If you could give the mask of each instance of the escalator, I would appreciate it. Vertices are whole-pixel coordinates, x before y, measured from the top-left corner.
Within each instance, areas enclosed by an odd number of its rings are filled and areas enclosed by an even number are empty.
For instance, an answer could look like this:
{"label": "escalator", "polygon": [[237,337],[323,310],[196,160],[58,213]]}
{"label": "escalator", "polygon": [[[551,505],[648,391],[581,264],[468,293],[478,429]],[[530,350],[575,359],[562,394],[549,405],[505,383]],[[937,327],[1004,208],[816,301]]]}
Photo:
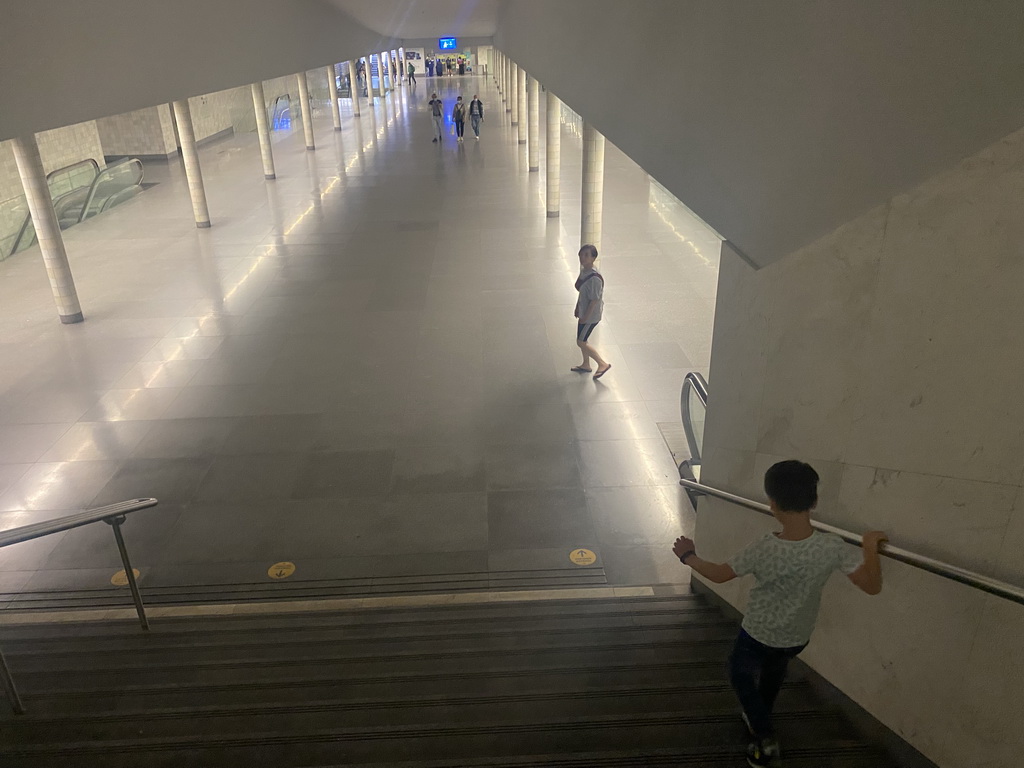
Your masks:
{"label": "escalator", "polygon": [[[64,230],[106,211],[115,206],[130,199],[145,189],[143,165],[137,158],[126,158],[100,169],[96,161],[89,159],[48,173],[47,180],[60,229]],[[6,236],[0,235],[0,260],[29,247],[37,242],[36,233],[30,216],[22,203],[23,214],[19,226],[16,220]]]}

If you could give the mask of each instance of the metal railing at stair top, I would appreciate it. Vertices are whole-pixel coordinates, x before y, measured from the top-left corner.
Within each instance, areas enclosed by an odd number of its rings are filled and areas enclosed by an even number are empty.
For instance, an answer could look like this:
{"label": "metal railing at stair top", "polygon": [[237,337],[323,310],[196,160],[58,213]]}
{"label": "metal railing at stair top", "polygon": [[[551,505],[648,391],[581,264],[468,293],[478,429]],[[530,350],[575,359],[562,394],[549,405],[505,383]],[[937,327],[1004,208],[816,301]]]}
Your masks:
{"label": "metal railing at stair top", "polygon": [[[127,585],[129,586],[142,629],[148,630],[149,626],[141,596],[121,530],[127,515],[138,510],[154,507],[159,503],[156,498],[139,498],[88,510],[58,518],[3,531],[0,531],[0,549],[9,546],[102,521],[111,525],[124,569]],[[15,712],[22,715],[25,709],[10,672],[2,653],[0,651],[0,680]]]}
{"label": "metal railing at stair top", "polygon": [[[690,494],[711,496],[766,515],[771,516],[771,509],[767,504],[750,499],[699,482],[699,459],[703,444],[703,420],[704,412],[697,403],[702,404],[705,410],[708,400],[707,384],[699,373],[689,373],[685,379],[681,395],[681,407],[684,425],[691,452],[697,459],[696,467],[685,461],[680,468],[681,475],[688,465],[697,479],[681,478],[679,482]],[[1024,587],[1006,582],[886,543],[880,547],[880,555],[1019,604],[1024,605]],[[846,542],[859,546],[862,538],[855,533],[814,520],[810,523],[817,530],[838,535]],[[699,410],[699,430],[687,420]]]}

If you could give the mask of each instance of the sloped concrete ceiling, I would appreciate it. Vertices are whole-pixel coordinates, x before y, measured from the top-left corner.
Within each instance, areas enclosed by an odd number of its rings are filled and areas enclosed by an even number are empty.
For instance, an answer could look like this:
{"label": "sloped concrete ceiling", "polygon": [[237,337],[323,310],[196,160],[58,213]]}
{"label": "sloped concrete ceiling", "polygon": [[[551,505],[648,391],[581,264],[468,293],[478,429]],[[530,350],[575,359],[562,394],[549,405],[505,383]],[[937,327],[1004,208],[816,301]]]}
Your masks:
{"label": "sloped concrete ceiling", "polygon": [[381,33],[372,31],[326,0],[90,0],[35,0],[4,3],[0,15],[0,140],[28,132],[48,129],[314,68],[390,47],[390,41]]}
{"label": "sloped concrete ceiling", "polygon": [[1024,3],[1015,0],[799,0],[506,0],[500,9],[496,43],[760,266],[778,259],[1024,125]]}
{"label": "sloped concrete ceiling", "polygon": [[331,0],[337,6],[366,27],[388,37],[410,39],[446,36],[479,37],[489,37],[495,34],[499,2],[494,0]]}

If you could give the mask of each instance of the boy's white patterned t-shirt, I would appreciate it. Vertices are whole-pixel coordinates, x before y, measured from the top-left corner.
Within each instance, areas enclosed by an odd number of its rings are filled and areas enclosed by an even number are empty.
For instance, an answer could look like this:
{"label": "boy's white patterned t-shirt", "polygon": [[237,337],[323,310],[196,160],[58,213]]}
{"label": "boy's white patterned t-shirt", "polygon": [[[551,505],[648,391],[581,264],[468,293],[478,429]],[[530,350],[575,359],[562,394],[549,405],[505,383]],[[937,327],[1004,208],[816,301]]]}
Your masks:
{"label": "boy's white patterned t-shirt", "polygon": [[815,531],[809,538],[798,541],[783,540],[771,533],[754,542],[729,560],[729,564],[738,576],[753,574],[757,582],[751,592],[747,611],[742,624],[744,630],[757,641],[773,647],[784,648],[796,647],[808,642],[815,626],[822,592],[829,577],[836,570],[850,575],[863,563],[860,550],[846,543],[837,535]]}

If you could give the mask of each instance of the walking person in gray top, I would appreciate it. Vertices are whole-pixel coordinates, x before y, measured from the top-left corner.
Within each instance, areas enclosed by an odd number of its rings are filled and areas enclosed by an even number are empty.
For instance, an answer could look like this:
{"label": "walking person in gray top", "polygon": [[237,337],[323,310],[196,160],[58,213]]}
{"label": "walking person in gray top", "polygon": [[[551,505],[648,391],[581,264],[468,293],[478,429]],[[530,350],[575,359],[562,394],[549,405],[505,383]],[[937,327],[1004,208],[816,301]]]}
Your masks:
{"label": "walking person in gray top", "polygon": [[590,359],[594,358],[598,367],[593,376],[594,380],[600,379],[611,367],[588,341],[591,334],[603,316],[603,297],[604,279],[594,267],[598,254],[597,248],[591,244],[585,244],[580,250],[578,255],[581,266],[580,274],[575,284],[579,297],[573,314],[578,319],[577,344],[584,356],[581,364],[572,368],[572,372],[589,373],[593,370],[590,366]]}
{"label": "walking person in gray top", "polygon": [[431,99],[428,103],[431,109],[434,131],[433,143],[439,143],[443,135],[443,101],[434,93]]}

